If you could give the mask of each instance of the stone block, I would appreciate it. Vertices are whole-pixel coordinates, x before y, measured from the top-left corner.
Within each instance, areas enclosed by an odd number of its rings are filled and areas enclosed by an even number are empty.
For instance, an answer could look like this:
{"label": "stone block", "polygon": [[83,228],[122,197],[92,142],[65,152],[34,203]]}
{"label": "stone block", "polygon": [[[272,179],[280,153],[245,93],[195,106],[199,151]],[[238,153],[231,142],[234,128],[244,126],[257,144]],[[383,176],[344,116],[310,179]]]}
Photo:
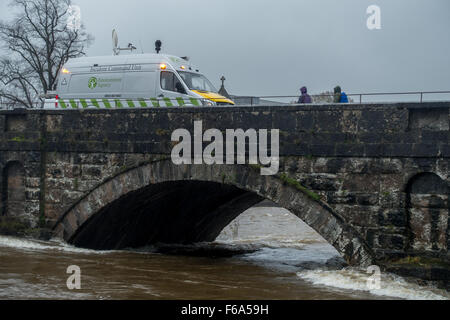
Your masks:
{"label": "stone block", "polygon": [[397,208],[398,209],[384,209],[379,211],[378,220],[378,225],[381,227],[387,227],[402,228],[406,227],[407,223],[407,217],[406,210]]}
{"label": "stone block", "polygon": [[352,192],[367,192],[365,193],[379,192],[380,188],[380,181],[376,178],[378,177],[373,175],[367,174],[348,174],[345,178],[342,188],[344,190]]}
{"label": "stone block", "polygon": [[102,170],[101,166],[93,165],[83,165],[81,169],[82,171],[82,175],[87,178],[89,179],[92,178],[97,178],[97,179],[102,177]]}
{"label": "stone block", "polygon": [[405,237],[401,235],[389,234],[380,234],[378,237],[378,242],[380,247],[384,249],[400,250],[404,249],[407,242]]}

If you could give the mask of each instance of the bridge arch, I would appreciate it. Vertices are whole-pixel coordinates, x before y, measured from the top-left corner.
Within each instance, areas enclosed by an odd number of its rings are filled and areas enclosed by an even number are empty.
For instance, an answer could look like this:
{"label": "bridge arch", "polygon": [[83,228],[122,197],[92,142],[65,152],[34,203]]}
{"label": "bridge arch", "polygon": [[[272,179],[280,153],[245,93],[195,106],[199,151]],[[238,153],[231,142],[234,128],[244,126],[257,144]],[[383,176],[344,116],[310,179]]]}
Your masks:
{"label": "bridge arch", "polygon": [[268,199],[293,213],[315,230],[327,241],[352,265],[369,265],[373,260],[374,255],[360,235],[325,203],[318,201],[292,184],[274,176],[260,176],[260,170],[249,166],[199,165],[174,165],[169,159],[145,164],[117,175],[97,187],[76,203],[59,219],[54,228],[55,235],[77,246],[101,250],[143,246],[154,243],[187,243],[207,241],[213,241],[229,223],[243,212],[264,199]]}

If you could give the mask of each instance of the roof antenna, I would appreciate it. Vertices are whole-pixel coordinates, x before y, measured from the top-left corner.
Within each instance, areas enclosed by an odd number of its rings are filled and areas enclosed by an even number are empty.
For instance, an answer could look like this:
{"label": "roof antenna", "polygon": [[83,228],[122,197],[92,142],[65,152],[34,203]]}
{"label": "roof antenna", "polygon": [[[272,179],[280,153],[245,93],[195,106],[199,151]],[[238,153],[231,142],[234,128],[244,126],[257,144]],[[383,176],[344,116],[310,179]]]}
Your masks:
{"label": "roof antenna", "polygon": [[159,40],[158,39],[155,43],[155,47],[156,47],[155,49],[157,53],[158,55],[161,50],[162,42]]}

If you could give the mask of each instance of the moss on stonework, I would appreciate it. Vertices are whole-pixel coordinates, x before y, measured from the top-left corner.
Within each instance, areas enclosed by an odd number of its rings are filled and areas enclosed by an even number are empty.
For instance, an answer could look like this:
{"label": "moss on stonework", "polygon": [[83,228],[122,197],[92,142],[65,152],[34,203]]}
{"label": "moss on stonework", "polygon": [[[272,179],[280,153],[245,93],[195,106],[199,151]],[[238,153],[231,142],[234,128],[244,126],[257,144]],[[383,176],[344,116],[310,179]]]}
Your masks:
{"label": "moss on stonework", "polygon": [[392,233],[396,231],[396,227],[392,225],[387,225],[386,228],[388,231]]}
{"label": "moss on stonework", "polygon": [[447,261],[442,260],[437,258],[421,257],[413,257],[409,256],[407,257],[399,260],[391,261],[391,264],[394,265],[408,266],[415,267],[437,267],[450,268],[450,263]]}
{"label": "moss on stonework", "polygon": [[25,137],[23,136],[18,136],[20,137],[15,137],[12,139],[11,140],[11,141],[19,143],[22,143],[26,141]]}
{"label": "moss on stonework", "polygon": [[221,175],[221,179],[223,184],[236,183],[238,182],[238,178],[237,175],[230,175],[223,173]]}
{"label": "moss on stonework", "polygon": [[46,146],[47,142],[47,139],[45,137],[41,137],[39,140],[39,141],[42,146]]}
{"label": "moss on stonework", "polygon": [[222,183],[225,184],[227,180],[227,175],[223,173],[222,173],[221,177],[222,179]]}
{"label": "moss on stonework", "polygon": [[157,129],[156,132],[157,135],[160,136],[166,136],[171,134],[171,132],[167,130],[159,129]]}
{"label": "moss on stonework", "polygon": [[257,171],[261,170],[263,167],[262,165],[256,164],[249,164],[249,167]]}
{"label": "moss on stonework", "polygon": [[39,219],[39,225],[42,229],[43,228],[47,225],[46,224],[45,212],[42,214],[40,214]]}
{"label": "moss on stonework", "polygon": [[301,184],[296,180],[287,176],[286,174],[281,174],[280,179],[286,184],[297,189],[298,190],[302,192],[312,199],[316,201],[320,201],[320,196],[312,191],[308,189]]}
{"label": "moss on stonework", "polygon": [[11,217],[0,217],[0,235],[18,237],[25,237],[43,240],[47,240],[51,239],[52,235],[52,231],[49,229],[44,227],[46,221],[39,221],[40,227],[38,228],[31,228],[30,224],[21,220],[17,218]]}
{"label": "moss on stonework", "polygon": [[10,236],[18,236],[23,234],[30,227],[28,223],[23,222],[16,218],[8,217],[0,217],[0,234]]}
{"label": "moss on stonework", "polygon": [[[320,195],[319,195],[303,186],[301,183],[294,179],[289,177],[287,174],[284,173],[278,176],[277,176],[283,183],[292,187],[300,191],[306,195],[310,198],[315,201],[320,201],[321,199]],[[254,170],[260,171],[259,170],[264,167],[260,165],[248,164],[250,165],[248,166]]]}

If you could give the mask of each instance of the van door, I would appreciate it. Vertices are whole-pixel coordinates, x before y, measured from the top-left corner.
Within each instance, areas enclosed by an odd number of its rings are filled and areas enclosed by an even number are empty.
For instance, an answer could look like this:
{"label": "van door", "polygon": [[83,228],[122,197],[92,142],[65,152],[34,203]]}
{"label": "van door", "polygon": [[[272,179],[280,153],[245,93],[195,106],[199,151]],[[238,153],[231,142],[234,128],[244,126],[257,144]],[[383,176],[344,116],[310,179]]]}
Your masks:
{"label": "van door", "polygon": [[123,98],[142,98],[144,99],[155,98],[155,94],[156,80],[157,73],[154,71],[147,71],[143,72],[129,72],[125,74],[125,81],[123,89]]}
{"label": "van door", "polygon": [[[163,99],[167,100],[167,98],[174,102],[175,102],[177,98],[186,98],[188,97],[187,93],[187,89],[183,83],[174,72],[170,71],[160,71],[160,78],[159,85],[157,85],[158,90],[157,94],[158,94],[157,99]],[[173,103],[174,106],[177,103]]]}

